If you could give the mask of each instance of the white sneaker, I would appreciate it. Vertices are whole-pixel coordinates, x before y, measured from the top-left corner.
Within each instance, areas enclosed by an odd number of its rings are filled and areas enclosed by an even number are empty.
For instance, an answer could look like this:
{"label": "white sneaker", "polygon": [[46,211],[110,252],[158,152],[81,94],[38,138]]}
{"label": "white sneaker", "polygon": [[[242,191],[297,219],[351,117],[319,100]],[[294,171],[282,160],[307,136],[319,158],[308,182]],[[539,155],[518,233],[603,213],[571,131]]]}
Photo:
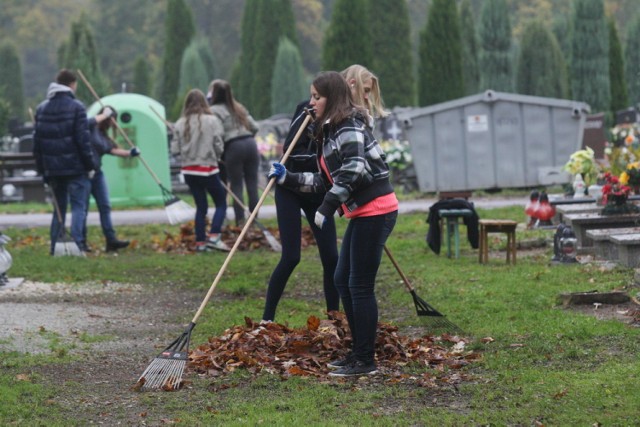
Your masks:
{"label": "white sneaker", "polygon": [[228,252],[230,251],[230,249],[226,244],[226,243],[221,240],[220,236],[216,237],[218,238],[214,238],[210,237],[207,241],[206,245],[208,248]]}

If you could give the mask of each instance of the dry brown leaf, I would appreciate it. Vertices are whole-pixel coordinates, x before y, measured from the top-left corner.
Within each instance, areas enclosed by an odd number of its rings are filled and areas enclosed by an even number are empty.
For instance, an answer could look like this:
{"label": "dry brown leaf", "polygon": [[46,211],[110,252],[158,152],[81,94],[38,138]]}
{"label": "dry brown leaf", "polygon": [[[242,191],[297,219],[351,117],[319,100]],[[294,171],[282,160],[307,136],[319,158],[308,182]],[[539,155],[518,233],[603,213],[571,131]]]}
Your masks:
{"label": "dry brown leaf", "polygon": [[142,387],[145,383],[146,382],[146,378],[145,377],[141,377],[131,388],[132,391],[140,391]]}
{"label": "dry brown leaf", "polygon": [[31,382],[31,380],[28,374],[17,374],[15,377],[16,380],[18,381],[22,381]]}

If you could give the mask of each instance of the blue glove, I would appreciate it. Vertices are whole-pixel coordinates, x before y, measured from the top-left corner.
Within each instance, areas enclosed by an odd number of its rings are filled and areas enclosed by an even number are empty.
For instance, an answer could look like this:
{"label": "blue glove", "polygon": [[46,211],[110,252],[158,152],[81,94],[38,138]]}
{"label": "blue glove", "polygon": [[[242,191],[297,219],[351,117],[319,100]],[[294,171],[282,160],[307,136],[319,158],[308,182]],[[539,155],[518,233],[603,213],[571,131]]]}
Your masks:
{"label": "blue glove", "polygon": [[133,147],[132,149],[131,147],[130,153],[129,151],[130,157],[134,157],[139,156],[141,152],[140,151],[137,147]]}
{"label": "blue glove", "polygon": [[320,229],[322,229],[323,225],[325,224],[327,220],[325,216],[319,212],[317,211],[316,210],[314,221],[315,225]]}
{"label": "blue glove", "polygon": [[279,184],[283,184],[285,180],[286,174],[287,172],[285,166],[280,163],[276,162],[275,161],[272,165],[268,174],[268,178],[270,179],[272,178],[276,178],[276,182]]}

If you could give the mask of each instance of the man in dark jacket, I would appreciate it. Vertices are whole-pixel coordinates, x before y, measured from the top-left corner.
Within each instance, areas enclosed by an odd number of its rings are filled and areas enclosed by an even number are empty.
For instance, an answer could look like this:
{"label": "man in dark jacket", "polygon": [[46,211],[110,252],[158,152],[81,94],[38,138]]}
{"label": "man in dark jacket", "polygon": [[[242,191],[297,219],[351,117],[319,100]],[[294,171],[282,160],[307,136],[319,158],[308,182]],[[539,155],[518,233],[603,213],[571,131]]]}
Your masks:
{"label": "man in dark jacket", "polygon": [[54,211],[50,230],[51,240],[51,254],[64,227],[67,205],[71,204],[71,235],[81,251],[86,252],[88,248],[83,236],[83,230],[88,208],[90,185],[90,177],[94,172],[96,167],[91,145],[86,110],[83,104],[74,98],[78,79],[72,71],[64,69],[56,75],[56,81],[50,84],[47,93],[47,99],[39,105],[36,112],[33,151],[38,171],[43,177],[44,182],[49,184],[60,209],[62,225]]}

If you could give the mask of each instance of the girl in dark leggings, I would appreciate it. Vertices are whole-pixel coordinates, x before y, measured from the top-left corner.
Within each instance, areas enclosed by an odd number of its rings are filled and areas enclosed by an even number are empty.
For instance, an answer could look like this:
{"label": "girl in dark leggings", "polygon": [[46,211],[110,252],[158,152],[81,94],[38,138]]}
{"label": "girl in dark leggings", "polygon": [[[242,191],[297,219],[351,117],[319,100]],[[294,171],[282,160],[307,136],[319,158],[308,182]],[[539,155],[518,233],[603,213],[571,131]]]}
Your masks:
{"label": "girl in dark leggings", "polygon": [[[281,257],[269,280],[264,311],[262,319],[266,321],[274,321],[277,306],[290,276],[300,261],[301,255],[301,238],[302,228],[301,209],[305,214],[316,241],[323,268],[323,285],[327,311],[339,310],[339,296],[334,284],[333,277],[338,257],[335,223],[331,217],[321,231],[314,223],[314,216],[323,199],[323,194],[303,193],[276,185],[275,194],[277,217],[282,247]],[[287,162],[287,166],[290,170],[300,172],[311,171],[317,171],[315,144],[306,130],[300,136]],[[283,149],[286,151],[300,127],[306,115],[305,110],[308,105],[308,101],[304,101],[297,106]]]}
{"label": "girl in dark leggings", "polygon": [[[211,105],[211,112],[221,120],[223,126],[224,158],[221,164],[222,174],[226,176],[230,184],[231,191],[243,202],[244,192],[242,188],[246,188],[249,200],[248,206],[250,211],[254,210],[259,199],[258,190],[259,154],[254,136],[259,130],[258,124],[252,117],[244,106],[235,100],[230,84],[225,80],[216,79],[211,82],[209,87],[208,98]],[[243,226],[245,222],[244,209],[238,201],[234,200],[233,204],[235,216],[236,226]]]}

